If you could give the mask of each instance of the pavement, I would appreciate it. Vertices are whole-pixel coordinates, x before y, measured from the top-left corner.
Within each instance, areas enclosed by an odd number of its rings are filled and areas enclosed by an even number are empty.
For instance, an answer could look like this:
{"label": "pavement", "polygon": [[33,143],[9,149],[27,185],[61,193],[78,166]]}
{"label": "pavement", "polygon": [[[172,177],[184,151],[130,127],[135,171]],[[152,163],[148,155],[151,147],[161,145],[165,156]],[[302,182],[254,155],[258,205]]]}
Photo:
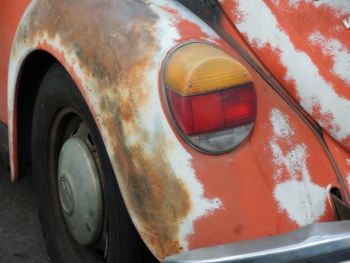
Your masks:
{"label": "pavement", "polygon": [[43,239],[38,216],[33,184],[32,178],[30,177],[25,178],[16,183],[11,183],[8,169],[0,162],[0,262],[15,263],[41,263],[50,262]]}

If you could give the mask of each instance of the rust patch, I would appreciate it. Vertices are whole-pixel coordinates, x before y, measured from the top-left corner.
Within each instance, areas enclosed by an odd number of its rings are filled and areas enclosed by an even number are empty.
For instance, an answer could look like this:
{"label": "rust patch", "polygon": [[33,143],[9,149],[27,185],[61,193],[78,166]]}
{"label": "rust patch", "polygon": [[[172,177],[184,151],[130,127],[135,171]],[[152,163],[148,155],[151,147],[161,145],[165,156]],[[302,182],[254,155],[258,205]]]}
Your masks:
{"label": "rust patch", "polygon": [[[123,183],[127,193],[128,204],[132,206],[133,211],[137,214],[138,219],[143,223],[138,230],[145,240],[150,244],[152,248],[156,248],[157,257],[163,258],[167,255],[175,254],[182,251],[178,238],[179,225],[189,212],[191,207],[188,191],[183,183],[175,177],[174,171],[169,168],[166,160],[164,160],[164,153],[161,147],[150,155],[145,154],[142,145],[138,145],[129,149],[124,145],[121,146],[119,138],[123,138],[122,130],[113,115],[108,118],[106,126],[109,134],[115,134],[112,139],[115,158],[119,162]],[[159,145],[164,145],[165,142],[160,135],[159,140]],[[119,130],[119,134],[115,133]]]}
{"label": "rust patch", "polygon": [[182,248],[179,241],[179,226],[192,209],[188,190],[182,181],[176,176],[175,172],[165,157],[165,151],[172,147],[161,133],[157,138],[157,142],[150,153],[141,143],[131,146],[127,144],[129,136],[137,135],[141,138],[140,142],[150,140],[148,133],[139,129],[137,117],[141,108],[150,100],[151,90],[156,88],[157,82],[154,87],[144,85],[144,75],[146,68],[155,67],[152,60],[159,48],[155,35],[155,27],[158,17],[149,7],[140,1],[116,1],[104,0],[98,1],[63,0],[59,1],[37,0],[18,32],[14,55],[25,43],[31,43],[38,37],[46,37],[52,39],[59,37],[60,43],[68,53],[77,57],[77,62],[84,75],[92,78],[98,85],[91,87],[82,87],[89,91],[88,95],[93,96],[97,103],[101,132],[108,141],[107,146],[109,152],[114,154],[111,160],[114,169],[119,168],[120,174],[118,181],[126,204],[140,233],[148,245],[159,259],[181,252]]}
{"label": "rust patch", "polygon": [[234,231],[233,231],[236,236],[237,234],[237,236],[242,234],[244,227],[243,225],[239,224],[234,228]]}

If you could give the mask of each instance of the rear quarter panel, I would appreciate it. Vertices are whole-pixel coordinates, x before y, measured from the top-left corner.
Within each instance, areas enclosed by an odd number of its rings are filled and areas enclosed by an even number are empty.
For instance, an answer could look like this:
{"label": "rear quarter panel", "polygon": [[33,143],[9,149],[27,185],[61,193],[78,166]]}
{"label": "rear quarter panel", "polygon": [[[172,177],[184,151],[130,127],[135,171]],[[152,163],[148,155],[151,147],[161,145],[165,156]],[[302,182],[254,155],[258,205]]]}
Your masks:
{"label": "rear quarter panel", "polygon": [[[197,17],[175,1],[171,0],[158,1],[102,0],[71,1],[67,0],[54,1],[34,0],[22,21],[16,36],[11,56],[9,87],[9,124],[11,140],[12,171],[16,177],[16,84],[22,63],[31,52],[37,49],[44,50],[52,54],[62,63],[73,78],[87,102],[101,133],[118,182],[129,212],[140,234],[148,246],[159,259],[191,249],[279,234],[319,221],[330,221],[336,218],[327,194],[330,185],[338,186],[337,178],[329,159],[313,132],[280,96],[276,94],[252,67],[229,45]],[[173,128],[164,110],[164,103],[161,98],[159,73],[162,68],[162,61],[170,49],[189,41],[205,41],[219,46],[242,63],[253,75],[258,97],[258,115],[254,130],[250,138],[233,152],[218,156],[211,156],[196,151],[184,143]]]}
{"label": "rear quarter panel", "polygon": [[260,1],[250,0],[224,0],[220,2],[226,13],[255,53],[267,67],[273,75],[304,109],[326,132],[346,149],[350,151],[350,127],[347,115],[350,111],[349,73],[350,65],[350,32],[346,27],[343,21],[350,17],[350,2],[346,0],[294,1],[268,0]]}

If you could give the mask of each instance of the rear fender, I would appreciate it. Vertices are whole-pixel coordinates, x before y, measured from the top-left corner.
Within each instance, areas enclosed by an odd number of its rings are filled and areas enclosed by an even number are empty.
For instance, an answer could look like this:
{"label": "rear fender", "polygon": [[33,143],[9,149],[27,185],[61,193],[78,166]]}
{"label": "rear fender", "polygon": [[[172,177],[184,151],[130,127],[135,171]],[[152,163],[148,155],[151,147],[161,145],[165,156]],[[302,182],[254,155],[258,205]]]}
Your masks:
{"label": "rear fender", "polygon": [[[109,0],[59,1],[35,0],[31,4],[22,20],[17,32],[11,56],[8,99],[12,175],[14,179],[18,177],[16,116],[18,87],[17,83],[23,62],[35,50],[42,49],[52,54],[62,63],[76,83],[87,103],[100,131],[125,202],[136,228],[152,252],[160,259],[186,250],[284,233],[318,221],[328,221],[336,219],[333,208],[327,198],[327,188],[339,185],[332,164],[315,134],[291,108],[242,57],[202,21],[180,4],[171,0],[158,1],[134,0],[113,1]],[[166,115],[161,97],[159,73],[165,56],[172,48],[189,41],[206,41],[217,45],[236,58],[251,72],[257,90],[258,104],[258,114],[254,129],[249,139],[234,151],[223,155],[213,156],[198,152],[187,145],[176,133]]]}
{"label": "rear fender", "polygon": [[[66,69],[72,77],[83,95],[98,126],[129,212],[139,232],[153,253],[160,259],[188,248],[186,238],[192,230],[192,222],[198,217],[206,215],[221,204],[214,198],[208,199],[203,196],[203,187],[196,177],[191,161],[191,154],[175,135],[163,111],[159,93],[159,71],[161,62],[166,53],[176,45],[192,40],[219,41],[219,37],[206,25],[184,7],[173,1],[130,1],[55,1],[33,0],[21,21],[14,41],[10,63],[8,91],[10,150],[11,157],[12,179],[18,178],[17,133],[17,98],[21,68],[27,57],[35,50],[45,50],[54,56]],[[195,203],[198,207],[195,214],[190,212]]]}

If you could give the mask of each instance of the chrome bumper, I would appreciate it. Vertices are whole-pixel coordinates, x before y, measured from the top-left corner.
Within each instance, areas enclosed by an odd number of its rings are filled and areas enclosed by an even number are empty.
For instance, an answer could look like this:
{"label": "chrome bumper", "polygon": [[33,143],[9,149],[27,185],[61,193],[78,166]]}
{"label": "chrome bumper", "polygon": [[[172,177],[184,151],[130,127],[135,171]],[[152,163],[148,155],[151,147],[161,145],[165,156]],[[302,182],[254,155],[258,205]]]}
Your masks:
{"label": "chrome bumper", "polygon": [[308,260],[322,260],[326,258],[332,262],[350,259],[350,221],[339,221],[328,223],[316,223],[286,234],[257,240],[240,242],[195,250],[176,255],[165,259],[164,263],[221,263],[244,262],[290,262]]}

